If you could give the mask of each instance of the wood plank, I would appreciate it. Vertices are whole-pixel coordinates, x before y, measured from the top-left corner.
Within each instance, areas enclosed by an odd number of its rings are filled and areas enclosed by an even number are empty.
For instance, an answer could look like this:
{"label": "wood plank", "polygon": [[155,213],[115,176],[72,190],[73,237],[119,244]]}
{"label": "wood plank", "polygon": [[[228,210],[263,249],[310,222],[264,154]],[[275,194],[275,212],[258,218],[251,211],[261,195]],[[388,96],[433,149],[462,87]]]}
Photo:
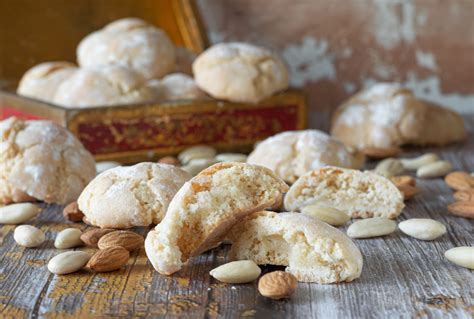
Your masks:
{"label": "wood plank", "polygon": [[[65,276],[54,276],[47,271],[46,262],[60,252],[53,247],[53,241],[58,231],[68,227],[87,228],[82,224],[65,223],[61,215],[62,206],[46,205],[36,224],[46,233],[47,242],[37,249],[25,249],[16,245],[12,236],[14,226],[1,226],[0,231],[0,318],[19,318],[32,317],[57,318],[103,316],[144,317],[166,317],[173,318],[181,316],[197,318],[238,317],[307,318],[365,318],[398,317],[471,318],[474,311],[474,288],[473,271],[451,264],[443,257],[444,251],[452,247],[464,245],[472,246],[474,242],[474,221],[448,214],[446,207],[453,200],[451,191],[441,179],[423,180],[418,179],[417,183],[422,192],[409,201],[398,221],[416,217],[434,218],[447,226],[448,234],[434,241],[428,242],[413,239],[398,231],[389,236],[374,239],[356,240],[356,244],[361,250],[364,257],[364,266],[361,278],[353,282],[334,285],[324,285],[300,283],[295,296],[291,300],[274,301],[258,295],[255,282],[243,285],[230,285],[219,283],[208,275],[210,269],[227,261],[228,246],[223,246],[192,259],[186,267],[174,276],[166,277],[155,272],[148,261],[143,249],[133,253],[126,267],[119,271],[101,274],[92,274],[85,271]],[[471,134],[469,139],[464,143],[443,148],[424,148],[423,152],[432,151],[452,162],[457,169],[474,171],[474,116],[467,121]],[[410,148],[402,156],[415,156],[421,154],[420,149]],[[264,267],[265,272],[279,267]],[[147,229],[138,229],[143,235]]]}

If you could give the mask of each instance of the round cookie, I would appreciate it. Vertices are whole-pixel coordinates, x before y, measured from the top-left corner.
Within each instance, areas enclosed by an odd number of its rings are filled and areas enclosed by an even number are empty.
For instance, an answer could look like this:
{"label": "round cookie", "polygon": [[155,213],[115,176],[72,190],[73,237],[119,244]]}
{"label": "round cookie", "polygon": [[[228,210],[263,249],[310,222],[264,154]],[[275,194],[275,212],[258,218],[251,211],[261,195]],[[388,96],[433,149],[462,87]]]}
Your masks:
{"label": "round cookie", "polygon": [[297,178],[312,170],[327,166],[334,166],[360,169],[364,162],[364,157],[361,153],[350,150],[342,143],[323,132],[316,130],[304,130],[302,131],[292,131],[280,133],[266,139],[258,144],[254,151],[248,157],[247,162],[251,164],[261,165],[269,168],[276,172],[282,179],[289,183],[295,182]]}
{"label": "round cookie", "polygon": [[378,83],[368,89],[358,93],[340,106],[334,113],[332,120],[331,134],[346,144],[359,148],[392,149],[406,144],[423,145],[443,145],[465,139],[466,133],[462,118],[455,112],[416,98],[411,91],[395,83]]}
{"label": "round cookie", "polygon": [[232,162],[216,164],[202,171],[182,186],[171,202],[164,218],[154,229],[148,233],[145,243],[145,249],[148,257],[155,269],[162,274],[169,275],[179,270],[188,259],[218,245],[223,239],[233,225],[249,214],[271,206],[280,199],[282,193],[288,190],[288,186],[270,170],[261,166]]}
{"label": "round cookie", "polygon": [[137,104],[149,102],[154,99],[154,94],[152,89],[148,87],[146,81],[141,75],[126,67],[115,65],[108,65],[94,69],[79,69],[62,83],[58,88],[53,100],[55,104],[70,108],[76,107],[81,108],[100,106],[128,104]]}
{"label": "round cookie", "polygon": [[197,57],[193,64],[193,71],[196,83],[201,89],[210,95],[215,98],[238,102],[246,102],[255,103],[278,92],[287,88],[289,84],[289,77],[287,69],[281,59],[266,49],[249,44],[236,42],[234,43],[222,43],[214,45]]}
{"label": "round cookie", "polygon": [[128,228],[136,226],[146,226],[160,223],[164,216],[170,202],[178,190],[191,176],[186,172],[175,166],[171,165],[145,162],[126,167],[117,167],[106,170],[91,181],[79,196],[78,203],[79,208],[84,214],[89,224],[104,228]]}
{"label": "round cookie", "polygon": [[302,176],[291,186],[284,199],[284,206],[287,211],[299,212],[306,206],[315,204],[325,206],[333,207],[346,213],[350,218],[365,218],[378,217],[395,218],[399,216],[405,206],[403,195],[397,187],[388,179],[376,173],[368,171],[362,172],[358,170],[348,169],[333,167],[327,167],[317,170],[311,171]]}
{"label": "round cookie", "polygon": [[175,64],[175,49],[173,44],[167,35],[164,31],[149,24],[142,20],[134,18],[125,18],[113,22],[109,24],[102,29],[92,33],[83,39],[80,43],[77,49],[77,54],[78,62],[81,67],[94,68],[105,65],[116,64],[128,67],[139,73],[146,79],[160,78],[165,75],[173,71]]}
{"label": "round cookie", "polygon": [[181,73],[173,73],[166,76],[161,80],[152,80],[148,82],[148,85],[153,88],[158,99],[163,100],[175,100],[198,99],[206,98],[206,94],[197,86],[194,80],[191,76]]}
{"label": "round cookie", "polygon": [[47,62],[34,66],[25,73],[22,78],[17,89],[17,94],[29,97],[48,102],[52,102],[57,89],[61,83],[75,72],[78,68],[73,64],[68,62],[64,62]]}
{"label": "round cookie", "polygon": [[232,244],[230,253],[231,259],[246,260],[251,260],[260,265],[274,265],[287,266],[286,271],[292,274],[301,282],[315,282],[324,284],[341,282],[345,281],[349,282],[359,277],[362,271],[363,261],[361,253],[355,244],[341,231],[315,218],[303,214],[291,213],[276,213],[268,211],[261,211],[250,215],[233,227],[228,237]]}
{"label": "round cookie", "polygon": [[5,203],[28,201],[32,198],[50,203],[66,204],[77,199],[80,193],[90,180],[94,177],[96,172],[94,159],[75,136],[64,128],[49,121],[23,121],[12,117],[0,122],[0,203]]}

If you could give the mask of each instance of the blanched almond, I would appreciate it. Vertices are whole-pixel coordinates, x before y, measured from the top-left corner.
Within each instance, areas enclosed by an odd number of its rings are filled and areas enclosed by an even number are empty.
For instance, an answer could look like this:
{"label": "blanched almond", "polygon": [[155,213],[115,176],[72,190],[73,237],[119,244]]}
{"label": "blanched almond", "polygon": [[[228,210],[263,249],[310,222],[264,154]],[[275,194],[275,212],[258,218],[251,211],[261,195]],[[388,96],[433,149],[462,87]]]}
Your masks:
{"label": "blanched almond", "polygon": [[450,162],[446,161],[440,161],[428,164],[427,164],[418,168],[416,175],[421,178],[433,178],[445,176],[447,174],[452,171],[453,168]]}
{"label": "blanched almond", "polygon": [[309,205],[304,207],[301,211],[303,214],[315,217],[316,218],[333,226],[339,226],[343,225],[349,221],[350,217],[345,213],[335,208],[326,206]]}
{"label": "blanched almond", "polygon": [[67,228],[58,233],[54,243],[54,246],[59,249],[66,249],[81,246],[84,244],[80,238],[82,234],[82,233],[79,229],[73,228]]}
{"label": "blanched almond", "polygon": [[474,269],[474,247],[462,246],[460,247],[452,248],[445,252],[445,257],[450,261],[455,264],[466,268],[473,269]]}
{"label": "blanched almond", "polygon": [[90,254],[82,251],[68,251],[55,256],[49,262],[47,267],[49,271],[55,274],[62,275],[75,272],[83,268],[87,263],[90,258]]}
{"label": "blanched almond", "polygon": [[33,226],[29,225],[21,225],[16,227],[14,231],[14,239],[18,245],[31,248],[36,247],[42,244],[45,240],[45,236],[44,232],[37,228]]}
{"label": "blanched almond", "polygon": [[387,235],[392,233],[396,230],[397,226],[396,222],[386,218],[382,217],[375,217],[356,221],[348,227],[347,231],[347,235],[352,238],[368,238],[382,236]]}
{"label": "blanched almond", "polygon": [[40,211],[39,207],[33,204],[29,203],[18,203],[16,204],[11,204],[6,206],[0,207],[0,224],[20,224],[25,222],[29,220],[38,215]]}
{"label": "blanched almond", "polygon": [[388,158],[383,160],[376,166],[375,171],[378,174],[388,178],[403,173],[404,169],[404,168],[400,160],[392,158]]}
{"label": "blanched almond", "polygon": [[414,219],[409,219],[398,224],[399,229],[404,233],[412,237],[422,240],[433,240],[441,236],[446,233],[446,227],[441,223],[437,221],[432,219],[420,218],[412,218]]}
{"label": "blanched almond", "polygon": [[240,261],[235,261],[224,264],[210,271],[210,275],[218,280],[222,282],[228,283],[235,284],[247,283],[253,281],[259,277],[261,270],[255,262],[250,260],[242,260]]}
{"label": "blanched almond", "polygon": [[189,162],[194,159],[200,159],[204,158],[208,159],[212,159],[214,158],[216,154],[216,150],[213,148],[209,146],[203,145],[198,145],[186,149],[179,154],[178,157],[181,163],[185,165]]}
{"label": "blanched almond", "polygon": [[436,154],[432,153],[428,153],[421,156],[414,158],[407,158],[401,159],[402,164],[406,170],[416,170],[421,167],[426,165],[432,163],[439,161],[439,157]]}

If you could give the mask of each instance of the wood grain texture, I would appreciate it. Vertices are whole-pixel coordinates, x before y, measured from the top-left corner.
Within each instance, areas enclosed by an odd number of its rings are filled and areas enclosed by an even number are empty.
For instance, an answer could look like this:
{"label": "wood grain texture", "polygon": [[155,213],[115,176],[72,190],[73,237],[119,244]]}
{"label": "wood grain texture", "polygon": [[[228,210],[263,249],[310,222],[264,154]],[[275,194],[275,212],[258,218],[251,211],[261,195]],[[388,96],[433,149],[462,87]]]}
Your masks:
{"label": "wood grain texture", "polygon": [[[47,241],[38,248],[27,249],[17,246],[12,237],[14,226],[0,226],[0,318],[70,318],[107,317],[111,316],[132,317],[181,317],[192,318],[241,317],[303,318],[472,318],[474,294],[473,271],[449,263],[443,256],[446,249],[463,245],[472,246],[474,242],[474,221],[450,215],[445,207],[453,201],[452,192],[441,179],[424,180],[418,179],[417,184],[421,192],[408,202],[404,213],[398,218],[397,222],[416,217],[425,217],[439,220],[447,226],[449,233],[434,241],[427,242],[408,237],[399,231],[387,237],[355,241],[365,257],[362,277],[351,283],[328,285],[300,283],[295,296],[290,300],[276,301],[264,298],[258,294],[255,283],[240,285],[230,285],[219,283],[208,275],[209,270],[227,261],[228,247],[221,247],[191,260],[188,266],[174,276],[166,277],[155,272],[148,261],[143,250],[133,253],[126,267],[119,271],[101,274],[92,274],[84,271],[64,276],[54,276],[46,270],[46,262],[60,251],[53,248],[53,241],[58,231],[67,227],[78,227],[85,230],[86,225],[65,223],[61,215],[61,206],[47,205],[38,220],[33,222],[46,232]],[[471,133],[470,138],[464,143],[441,148],[426,148],[423,152],[432,151],[453,163],[456,169],[474,171],[474,115],[466,120]],[[422,152],[414,148],[406,151],[403,156],[415,156]],[[264,272],[277,268],[265,267]],[[147,229],[138,229],[143,235]],[[368,163],[371,168],[376,163]]]}

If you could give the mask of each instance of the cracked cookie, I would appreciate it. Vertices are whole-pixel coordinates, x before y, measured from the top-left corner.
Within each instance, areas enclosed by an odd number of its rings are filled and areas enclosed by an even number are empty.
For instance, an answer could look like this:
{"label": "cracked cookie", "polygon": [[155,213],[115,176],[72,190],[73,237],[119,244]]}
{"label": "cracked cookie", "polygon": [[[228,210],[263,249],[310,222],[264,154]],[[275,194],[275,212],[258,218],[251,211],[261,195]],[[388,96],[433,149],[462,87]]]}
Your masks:
{"label": "cracked cookie", "polygon": [[193,71],[197,85],[204,91],[209,94],[214,98],[227,100],[235,102],[246,102],[255,103],[279,91],[284,90],[288,87],[289,79],[287,68],[281,59],[266,49],[245,43],[233,42],[235,43],[222,43],[214,45],[197,57],[193,64]]}
{"label": "cracked cookie", "polygon": [[408,89],[394,83],[379,83],[355,95],[339,107],[335,112],[332,119],[331,134],[346,144],[361,149],[392,149],[406,144],[421,145],[443,145],[462,140],[466,137],[466,132],[462,118],[455,112],[429,102],[419,99]]}
{"label": "cracked cookie", "polygon": [[109,169],[100,174],[89,183],[79,197],[78,202],[79,209],[83,212],[88,222],[92,225],[104,228],[128,228],[136,226],[147,226],[151,224],[158,224],[163,218],[171,200],[182,185],[191,177],[188,173],[173,165],[144,162],[132,166],[122,167],[122,166]]}
{"label": "cracked cookie", "polygon": [[265,166],[271,169],[285,181],[289,183],[295,182],[297,178],[309,171],[326,166],[334,166],[358,169],[362,167],[364,160],[364,155],[358,152],[348,149],[342,143],[323,132],[316,130],[305,130],[303,131],[294,131],[279,133],[260,142],[253,152],[248,156],[247,163]]}
{"label": "cracked cookie", "polygon": [[49,121],[23,121],[12,117],[0,122],[0,203],[5,203],[28,201],[35,199],[49,203],[66,204],[77,199],[80,193],[90,180],[94,177],[96,172],[94,159],[75,136],[64,128]]}

